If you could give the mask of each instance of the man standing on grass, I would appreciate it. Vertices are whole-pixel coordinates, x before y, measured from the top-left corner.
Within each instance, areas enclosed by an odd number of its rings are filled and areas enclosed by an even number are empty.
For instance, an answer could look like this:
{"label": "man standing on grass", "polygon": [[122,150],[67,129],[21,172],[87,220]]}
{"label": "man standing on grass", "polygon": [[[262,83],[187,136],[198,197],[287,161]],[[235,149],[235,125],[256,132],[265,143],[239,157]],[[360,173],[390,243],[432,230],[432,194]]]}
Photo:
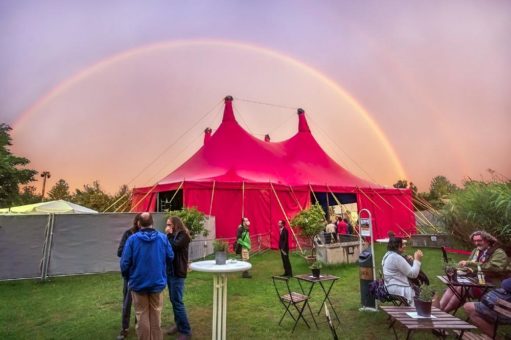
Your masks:
{"label": "man standing on grass", "polygon": [[[249,262],[249,252],[251,248],[251,243],[249,231],[250,222],[248,218],[243,217],[237,231],[237,243],[241,248],[241,255],[242,261]],[[247,270],[242,272],[242,278],[250,278],[252,277],[249,271]]]}
{"label": "man standing on grass", "polygon": [[281,255],[282,260],[284,269],[284,274],[281,276],[292,277],[292,270],[289,258],[289,237],[288,230],[286,229],[284,220],[279,220],[278,223],[280,232],[279,243],[279,248]]}
{"label": "man standing on grass", "polygon": [[171,266],[174,255],[167,237],[154,229],[152,215],[147,212],[140,214],[140,231],[129,238],[125,245],[120,262],[121,272],[124,278],[128,279],[128,285],[132,293],[137,322],[136,330],[138,339],[162,339],[161,324],[161,313],[163,306],[163,291],[167,284],[166,267]]}

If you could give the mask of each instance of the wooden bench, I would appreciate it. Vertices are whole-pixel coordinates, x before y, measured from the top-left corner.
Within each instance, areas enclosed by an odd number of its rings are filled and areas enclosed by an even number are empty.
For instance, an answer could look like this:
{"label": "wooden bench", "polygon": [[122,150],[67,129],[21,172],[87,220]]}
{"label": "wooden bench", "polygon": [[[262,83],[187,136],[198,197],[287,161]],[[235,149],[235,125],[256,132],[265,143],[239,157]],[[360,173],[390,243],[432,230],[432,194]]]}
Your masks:
{"label": "wooden bench", "polygon": [[495,323],[493,337],[493,339],[495,339],[497,334],[497,330],[499,325],[507,324],[511,324],[511,322],[504,320],[504,317],[511,321],[511,303],[501,299],[497,299],[495,303],[494,310],[497,314],[497,319]]}

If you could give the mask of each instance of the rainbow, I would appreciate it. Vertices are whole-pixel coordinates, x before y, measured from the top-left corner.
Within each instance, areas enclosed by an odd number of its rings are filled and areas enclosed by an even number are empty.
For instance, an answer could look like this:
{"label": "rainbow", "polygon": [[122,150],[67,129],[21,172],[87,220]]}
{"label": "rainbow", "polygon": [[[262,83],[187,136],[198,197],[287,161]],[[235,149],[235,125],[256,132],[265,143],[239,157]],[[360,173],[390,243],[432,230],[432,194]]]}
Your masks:
{"label": "rainbow", "polygon": [[256,46],[238,42],[210,40],[179,40],[173,41],[160,42],[135,48],[109,57],[94,64],[71,76],[54,87],[45,95],[40,98],[13,123],[14,131],[18,127],[22,125],[41,108],[48,103],[82,80],[97,72],[99,72],[120,61],[129,59],[140,54],[152,53],[160,50],[196,46],[207,46],[233,48],[243,49],[249,51],[265,55],[285,62],[300,69],[325,83],[352,106],[361,116],[381,142],[400,178],[407,178],[403,167],[396,153],[388,139],[382,130],[376,123],[367,110],[351,95],[344,89],[334,81],[319,71],[291,57],[260,46]]}

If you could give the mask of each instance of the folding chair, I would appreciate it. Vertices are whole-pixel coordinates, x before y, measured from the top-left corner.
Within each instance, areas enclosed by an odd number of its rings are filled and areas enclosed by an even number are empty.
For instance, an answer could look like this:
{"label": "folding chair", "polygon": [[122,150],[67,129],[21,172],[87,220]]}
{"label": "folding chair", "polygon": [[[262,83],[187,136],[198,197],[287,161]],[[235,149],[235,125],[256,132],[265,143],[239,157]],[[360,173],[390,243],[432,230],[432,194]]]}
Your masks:
{"label": "folding chair", "polygon": [[[304,319],[303,312],[307,306],[317,328],[317,324],[309,304],[309,296],[301,294],[296,292],[292,292],[289,285],[290,277],[272,276],[273,283],[278,297],[283,306],[284,306],[285,310],[279,322],[279,326],[286,315],[288,313],[295,322],[292,331],[293,333],[299,320],[302,319],[309,329],[311,327],[305,318]],[[293,313],[297,314],[296,317]]]}
{"label": "folding chair", "polygon": [[338,340],[338,336],[337,335],[336,330],[331,319],[327,304],[326,302],[324,305],[325,309],[325,313],[327,321],[328,324],[332,334],[332,336],[334,340]]}
{"label": "folding chair", "polygon": [[444,246],[442,247],[441,248],[443,257],[443,261],[446,263],[448,263],[450,259],[447,253],[451,253],[465,255],[470,255],[471,253],[471,251],[459,250],[460,249],[449,248]]}

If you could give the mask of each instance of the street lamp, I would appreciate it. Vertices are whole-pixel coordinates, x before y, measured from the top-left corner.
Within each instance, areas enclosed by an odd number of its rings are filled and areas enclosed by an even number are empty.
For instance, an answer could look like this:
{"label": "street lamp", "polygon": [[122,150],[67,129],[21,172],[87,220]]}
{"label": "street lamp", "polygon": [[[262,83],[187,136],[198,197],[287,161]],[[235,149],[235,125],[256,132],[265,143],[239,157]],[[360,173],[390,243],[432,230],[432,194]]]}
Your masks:
{"label": "street lamp", "polygon": [[48,171],[44,171],[41,173],[41,177],[43,177],[42,197],[42,200],[44,200],[45,190],[46,182],[47,178],[50,178],[51,176],[50,172]]}

